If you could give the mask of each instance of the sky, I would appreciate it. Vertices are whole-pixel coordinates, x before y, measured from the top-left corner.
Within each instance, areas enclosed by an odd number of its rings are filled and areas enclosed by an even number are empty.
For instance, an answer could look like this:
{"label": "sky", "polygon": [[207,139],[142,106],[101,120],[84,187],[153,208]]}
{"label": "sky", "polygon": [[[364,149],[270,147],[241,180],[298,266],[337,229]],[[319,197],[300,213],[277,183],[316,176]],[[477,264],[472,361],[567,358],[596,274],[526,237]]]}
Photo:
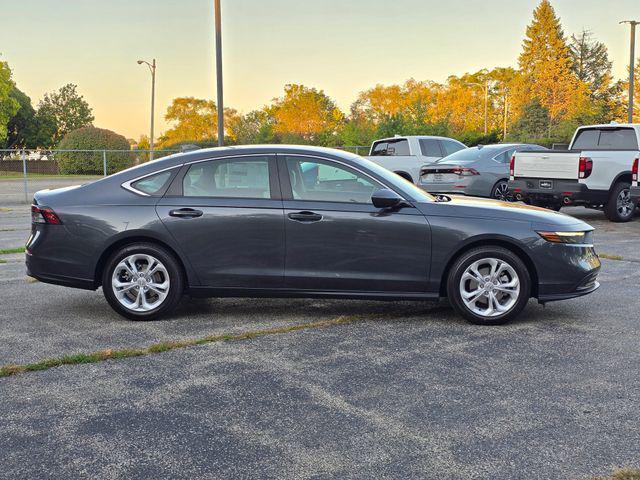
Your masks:
{"label": "sky", "polygon": [[[443,81],[450,75],[460,75],[485,68],[516,66],[522,39],[538,0],[221,0],[222,12],[224,103],[244,113],[269,103],[274,97],[281,96],[286,83],[299,83],[324,90],[345,112],[360,92],[378,84],[402,83],[407,79]],[[215,99],[215,84],[213,0],[0,0],[3,21],[0,30],[0,60],[8,61],[17,85],[37,104],[45,92],[56,90],[66,83],[74,83],[93,109],[96,127],[107,128],[134,139],[149,132],[150,102],[150,72],[135,61],[157,59],[156,108],[156,137],[168,127],[163,117],[172,99],[181,96]],[[640,19],[640,0],[551,0],[567,36],[587,29],[608,47],[616,79],[625,76],[629,58],[629,25],[618,25],[619,20]]]}

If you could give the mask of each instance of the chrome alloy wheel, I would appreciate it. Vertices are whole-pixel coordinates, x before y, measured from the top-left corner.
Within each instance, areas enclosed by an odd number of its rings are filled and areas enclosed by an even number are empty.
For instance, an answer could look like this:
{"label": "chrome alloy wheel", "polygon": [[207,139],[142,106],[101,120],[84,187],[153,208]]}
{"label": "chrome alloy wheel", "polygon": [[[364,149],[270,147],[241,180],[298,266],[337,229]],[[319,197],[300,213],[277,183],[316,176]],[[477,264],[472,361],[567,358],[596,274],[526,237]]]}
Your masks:
{"label": "chrome alloy wheel", "polygon": [[147,312],[160,306],[167,296],[170,286],[169,274],[165,266],[153,256],[145,254],[133,254],[121,260],[116,266],[112,275],[112,290],[120,304],[131,311],[140,312]]}
{"label": "chrome alloy wheel", "polygon": [[494,258],[486,258],[475,261],[467,267],[461,278],[459,288],[462,299],[466,307],[475,314],[484,317],[494,317],[502,315],[510,311],[517,303],[520,292],[520,280],[514,268],[505,261]]}
{"label": "chrome alloy wheel", "polygon": [[624,218],[628,217],[634,212],[635,206],[631,198],[630,190],[629,188],[625,188],[621,190],[616,200],[616,204],[617,210],[620,216]]}

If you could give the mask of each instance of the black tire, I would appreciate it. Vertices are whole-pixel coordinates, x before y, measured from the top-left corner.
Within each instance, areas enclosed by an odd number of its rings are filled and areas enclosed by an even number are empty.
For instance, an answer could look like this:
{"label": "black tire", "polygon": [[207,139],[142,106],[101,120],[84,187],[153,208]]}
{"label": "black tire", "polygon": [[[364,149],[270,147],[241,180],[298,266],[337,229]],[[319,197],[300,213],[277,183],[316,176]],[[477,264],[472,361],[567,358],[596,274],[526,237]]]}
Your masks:
{"label": "black tire", "polygon": [[[625,181],[616,183],[610,192],[607,204],[604,207],[604,212],[608,220],[613,222],[620,223],[627,222],[632,220],[637,204],[630,198],[630,183]],[[624,200],[620,197],[624,195],[629,200]]]}
{"label": "black tire", "polygon": [[[155,244],[149,243],[136,243],[125,246],[114,253],[107,261],[103,270],[102,283],[103,293],[107,301],[116,312],[126,318],[139,321],[144,321],[157,319],[170,313],[178,305],[184,290],[184,280],[181,267],[175,257],[165,249]],[[165,268],[158,274],[163,281],[167,274],[169,285],[166,292],[166,297],[155,307],[146,311],[135,311],[123,305],[114,292],[112,278],[113,280],[114,271],[121,261],[133,255],[148,255],[154,258]],[[132,296],[138,291],[140,287],[131,287],[130,291]],[[156,294],[152,291],[148,294],[152,296]]]}
{"label": "black tire", "polygon": [[[497,246],[483,246],[471,250],[461,255],[453,264],[448,274],[447,287],[448,298],[454,310],[471,323],[481,325],[498,325],[507,323],[517,316],[526,305],[530,297],[531,287],[531,275],[526,265],[516,254],[505,248]],[[475,312],[465,304],[460,291],[462,278],[466,270],[476,262],[484,259],[497,259],[511,267],[518,277],[520,289],[514,300],[513,304],[506,312],[493,316],[483,316]],[[486,297],[477,296],[479,301]],[[505,274],[511,275],[507,271]]]}
{"label": "black tire", "polygon": [[500,180],[493,187],[490,195],[493,199],[502,201],[511,202],[513,201],[513,197],[509,191],[508,186],[508,182],[505,180]]}

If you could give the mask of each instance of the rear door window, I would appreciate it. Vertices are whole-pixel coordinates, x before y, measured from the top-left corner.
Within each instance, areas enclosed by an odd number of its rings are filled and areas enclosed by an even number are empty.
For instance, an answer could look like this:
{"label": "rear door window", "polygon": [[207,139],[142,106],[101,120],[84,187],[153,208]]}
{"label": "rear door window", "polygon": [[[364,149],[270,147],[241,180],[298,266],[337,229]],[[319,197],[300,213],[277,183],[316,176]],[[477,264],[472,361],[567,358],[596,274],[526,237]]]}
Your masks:
{"label": "rear door window", "polygon": [[419,143],[422,155],[429,157],[442,157],[443,155],[441,150],[440,145],[437,139],[420,139]]}
{"label": "rear door window", "polygon": [[604,128],[600,129],[584,129],[579,131],[572,146],[573,149],[586,150],[638,150],[638,144],[635,131],[630,128]]}
{"label": "rear door window", "polygon": [[267,156],[256,156],[254,157],[243,157],[194,163],[189,169],[183,179],[183,195],[187,197],[242,198],[267,199],[271,196],[269,180],[269,161]]}
{"label": "rear door window", "polygon": [[382,142],[378,142],[374,144],[371,154],[373,156],[406,156],[410,155],[410,151],[408,141],[407,139],[400,139],[396,140],[390,140]]}

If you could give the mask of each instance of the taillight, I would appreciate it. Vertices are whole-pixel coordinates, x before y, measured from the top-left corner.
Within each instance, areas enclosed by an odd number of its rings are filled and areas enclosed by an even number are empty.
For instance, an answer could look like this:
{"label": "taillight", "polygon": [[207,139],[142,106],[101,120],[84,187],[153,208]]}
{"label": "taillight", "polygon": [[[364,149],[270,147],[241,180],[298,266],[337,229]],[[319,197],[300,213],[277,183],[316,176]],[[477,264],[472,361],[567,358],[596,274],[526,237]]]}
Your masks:
{"label": "taillight", "polygon": [[593,162],[591,158],[587,157],[579,157],[579,178],[582,179],[588,178],[591,175],[593,167]]}
{"label": "taillight", "polygon": [[31,205],[31,211],[32,223],[39,223],[58,224],[62,223],[57,215],[51,208],[45,207],[40,207],[36,205]]}
{"label": "taillight", "polygon": [[456,174],[460,176],[469,176],[480,175],[480,173],[476,170],[472,168],[458,167],[456,167],[452,169],[452,173]]}
{"label": "taillight", "polygon": [[510,179],[513,180],[515,179],[515,156],[514,154],[511,158],[510,163]]}
{"label": "taillight", "polygon": [[632,181],[634,182],[638,182],[639,176],[639,164],[640,158],[636,157],[634,161],[632,169]]}

